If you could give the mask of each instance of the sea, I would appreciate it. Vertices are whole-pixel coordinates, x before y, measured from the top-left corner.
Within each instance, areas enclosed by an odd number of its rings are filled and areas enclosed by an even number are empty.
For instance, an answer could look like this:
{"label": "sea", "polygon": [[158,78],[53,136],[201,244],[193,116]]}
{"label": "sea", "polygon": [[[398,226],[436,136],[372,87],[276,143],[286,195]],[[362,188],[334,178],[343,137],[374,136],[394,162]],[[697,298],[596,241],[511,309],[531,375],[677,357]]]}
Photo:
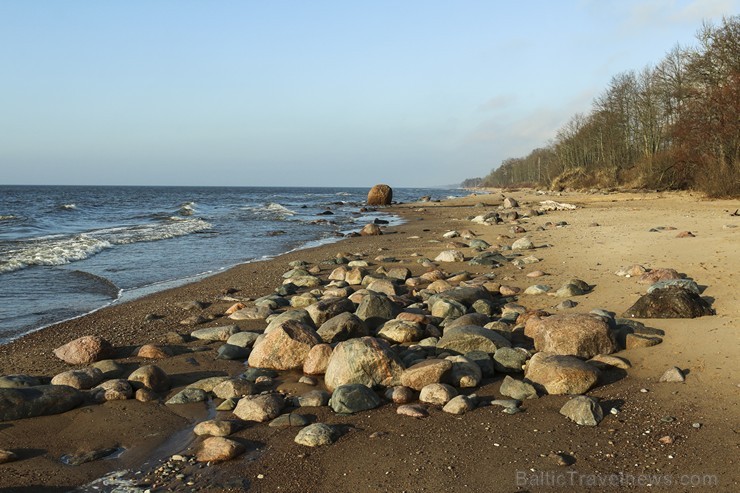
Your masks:
{"label": "sea", "polygon": [[[6,343],[29,332],[121,302],[204,278],[236,265],[274,257],[283,253],[335,241],[376,219],[384,219],[398,225],[401,221],[380,208],[362,212],[369,188],[189,187],[78,186],[0,186],[0,344]],[[412,202],[427,195],[433,200],[465,195],[462,189],[393,188],[395,202]]]}

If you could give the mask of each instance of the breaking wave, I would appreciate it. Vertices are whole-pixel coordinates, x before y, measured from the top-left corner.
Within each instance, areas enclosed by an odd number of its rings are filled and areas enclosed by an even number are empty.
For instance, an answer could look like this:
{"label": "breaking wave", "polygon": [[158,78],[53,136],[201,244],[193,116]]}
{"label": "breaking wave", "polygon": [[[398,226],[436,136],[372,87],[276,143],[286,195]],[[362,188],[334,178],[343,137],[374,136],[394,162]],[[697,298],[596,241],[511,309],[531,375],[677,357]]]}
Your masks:
{"label": "breaking wave", "polygon": [[296,214],[296,212],[291,210],[284,206],[278,203],[269,203],[265,208],[269,211],[277,214],[284,215],[291,215],[291,216]]}
{"label": "breaking wave", "polygon": [[195,203],[193,202],[188,202],[184,203],[180,206],[179,211],[180,215],[185,216],[191,216],[195,211],[195,207],[194,209]]}
{"label": "breaking wave", "polygon": [[296,215],[296,212],[278,203],[271,202],[263,205],[251,205],[242,207],[242,209],[261,217],[266,217],[274,219],[284,219]]}
{"label": "breaking wave", "polygon": [[4,258],[0,262],[0,272],[9,272],[33,265],[60,265],[84,259],[112,246],[109,242],[86,234],[81,234],[70,237],[49,237],[15,242],[8,251],[2,252]]}
{"label": "breaking wave", "polygon": [[186,235],[212,228],[211,224],[201,219],[188,219],[173,217],[164,222],[98,230],[74,235],[57,235],[10,242],[0,247],[0,273],[15,271],[33,265],[62,265],[88,258],[106,249],[119,245],[168,239]]}
{"label": "breaking wave", "polygon": [[160,240],[169,239],[209,229],[213,226],[206,221],[201,219],[186,219],[172,216],[164,223],[148,225],[139,225],[130,227],[109,229],[99,231],[98,235],[102,236],[115,245],[117,245]]}
{"label": "breaking wave", "polygon": [[72,203],[68,204],[63,204],[59,206],[59,209],[64,210],[76,210],[77,208],[76,204]]}

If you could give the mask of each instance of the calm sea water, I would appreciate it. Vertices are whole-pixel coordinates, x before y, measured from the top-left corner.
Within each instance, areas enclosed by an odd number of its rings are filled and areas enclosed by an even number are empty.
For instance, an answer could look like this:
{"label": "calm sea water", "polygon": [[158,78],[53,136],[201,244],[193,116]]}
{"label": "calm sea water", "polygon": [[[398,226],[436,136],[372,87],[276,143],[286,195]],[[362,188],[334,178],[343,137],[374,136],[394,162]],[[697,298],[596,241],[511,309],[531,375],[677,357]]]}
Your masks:
{"label": "calm sea water", "polygon": [[[335,240],[345,233],[356,230],[384,212],[358,213],[367,195],[367,188],[155,187],[0,186],[0,344],[32,330],[86,313],[104,306],[174,286],[237,264],[273,256],[292,250]],[[437,199],[462,195],[462,190],[424,189],[394,189],[394,200],[407,203],[428,194]]]}

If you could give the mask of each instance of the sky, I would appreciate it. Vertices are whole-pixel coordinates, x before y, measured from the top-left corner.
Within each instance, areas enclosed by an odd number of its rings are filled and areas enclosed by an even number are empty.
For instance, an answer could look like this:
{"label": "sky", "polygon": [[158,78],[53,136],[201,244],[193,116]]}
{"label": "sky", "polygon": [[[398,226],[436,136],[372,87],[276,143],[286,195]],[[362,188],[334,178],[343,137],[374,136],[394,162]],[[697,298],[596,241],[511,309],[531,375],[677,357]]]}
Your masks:
{"label": "sky", "polygon": [[122,0],[116,1],[0,0],[0,184],[199,185],[252,186],[369,186],[380,182],[403,188],[456,184],[468,177],[485,176],[506,158],[522,156],[547,143],[575,112],[589,112],[592,101],[616,74],[656,63],[677,44],[692,46],[701,23],[740,13],[740,0],[291,0]]}

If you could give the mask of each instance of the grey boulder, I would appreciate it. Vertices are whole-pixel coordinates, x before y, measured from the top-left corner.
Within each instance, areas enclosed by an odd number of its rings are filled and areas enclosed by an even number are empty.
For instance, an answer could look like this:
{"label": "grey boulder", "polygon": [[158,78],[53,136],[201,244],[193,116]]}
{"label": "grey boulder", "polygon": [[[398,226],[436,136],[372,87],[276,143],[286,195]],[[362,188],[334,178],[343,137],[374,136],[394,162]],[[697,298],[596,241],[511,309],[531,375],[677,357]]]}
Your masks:
{"label": "grey boulder", "polygon": [[76,389],[68,386],[48,385],[27,388],[7,389],[0,389],[0,421],[8,421],[39,416],[63,413],[76,407],[83,402],[83,394]]}
{"label": "grey boulder", "polygon": [[381,404],[381,399],[373,390],[366,386],[361,384],[349,384],[340,386],[335,389],[329,402],[329,406],[337,413],[346,414],[350,414],[375,408]]}

